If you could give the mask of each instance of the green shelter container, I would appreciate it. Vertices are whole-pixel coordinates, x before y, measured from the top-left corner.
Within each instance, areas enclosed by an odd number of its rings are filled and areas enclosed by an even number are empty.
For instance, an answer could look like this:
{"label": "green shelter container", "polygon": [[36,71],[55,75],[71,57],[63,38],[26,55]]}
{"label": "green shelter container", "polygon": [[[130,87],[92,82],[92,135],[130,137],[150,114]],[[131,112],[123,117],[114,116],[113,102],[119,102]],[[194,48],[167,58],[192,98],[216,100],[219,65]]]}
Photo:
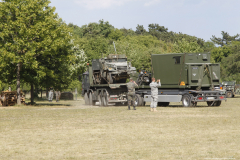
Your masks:
{"label": "green shelter container", "polygon": [[220,79],[220,64],[214,64],[210,63],[210,53],[174,53],[172,54],[153,54],[151,58],[152,60],[152,71],[153,77],[157,79],[161,79],[161,84],[162,84],[161,88],[186,88],[199,90],[202,89],[210,89],[214,87],[219,85]]}

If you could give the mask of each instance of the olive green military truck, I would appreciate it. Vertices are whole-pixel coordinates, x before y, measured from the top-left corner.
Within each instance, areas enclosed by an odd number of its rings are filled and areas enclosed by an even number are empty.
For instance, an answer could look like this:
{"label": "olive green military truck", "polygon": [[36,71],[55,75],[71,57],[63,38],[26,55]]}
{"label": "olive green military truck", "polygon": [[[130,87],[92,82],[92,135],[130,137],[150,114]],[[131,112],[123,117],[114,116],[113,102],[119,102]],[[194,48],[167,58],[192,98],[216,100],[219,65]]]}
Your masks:
{"label": "olive green military truck", "polygon": [[[208,106],[221,106],[221,101],[226,100],[225,94],[223,90],[216,90],[215,87],[220,85],[220,65],[210,63],[210,53],[177,53],[175,54],[154,54],[151,56],[152,62],[152,77],[161,80],[161,87],[159,87],[158,100],[158,106],[168,106],[170,102],[182,102],[183,106],[187,107],[192,106],[196,106],[198,102],[207,102]],[[151,90],[148,84],[143,84],[138,88],[136,88],[136,95],[137,93],[136,102],[137,105],[143,105],[147,102],[151,102]]]}
{"label": "olive green military truck", "polygon": [[95,84],[106,84],[121,83],[125,83],[128,78],[130,78],[130,76],[129,75],[134,73],[136,72],[136,68],[131,66],[131,62],[129,62],[128,63],[127,58],[125,55],[111,54],[104,58],[92,60],[93,82]]}

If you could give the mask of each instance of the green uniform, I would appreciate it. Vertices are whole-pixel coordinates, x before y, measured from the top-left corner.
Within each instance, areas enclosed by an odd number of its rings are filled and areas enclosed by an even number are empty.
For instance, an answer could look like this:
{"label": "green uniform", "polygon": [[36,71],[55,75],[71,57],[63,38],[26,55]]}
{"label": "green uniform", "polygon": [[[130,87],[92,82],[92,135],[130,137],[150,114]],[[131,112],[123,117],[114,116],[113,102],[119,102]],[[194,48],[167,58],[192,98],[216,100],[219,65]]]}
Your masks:
{"label": "green uniform", "polygon": [[127,82],[128,94],[128,108],[129,110],[132,103],[135,110],[135,87],[137,87],[137,85],[133,82],[129,82],[128,84]]}

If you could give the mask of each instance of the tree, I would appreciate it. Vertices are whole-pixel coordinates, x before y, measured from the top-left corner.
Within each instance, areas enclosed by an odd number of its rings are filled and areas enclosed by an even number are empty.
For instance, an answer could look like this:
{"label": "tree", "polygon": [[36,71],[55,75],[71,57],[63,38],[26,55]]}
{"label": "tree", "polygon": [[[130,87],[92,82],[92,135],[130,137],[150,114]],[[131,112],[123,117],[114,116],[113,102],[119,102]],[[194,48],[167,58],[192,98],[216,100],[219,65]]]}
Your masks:
{"label": "tree", "polygon": [[223,80],[227,81],[231,81],[236,80],[238,84],[239,82],[240,84],[240,42],[236,41],[234,42],[232,42],[231,46],[230,46],[232,50],[232,54],[228,55],[230,56],[224,57],[222,58],[221,67],[221,75]]}
{"label": "tree", "polygon": [[[59,72],[66,67],[73,63],[74,57],[72,50],[71,36],[70,31],[67,26],[58,16],[55,12],[55,8],[49,6],[50,0],[4,0],[0,4],[0,44],[1,64],[0,69],[6,71],[11,78],[17,78],[17,82],[18,104],[20,104],[20,75],[23,81],[30,83],[33,87],[33,83],[37,85],[42,82],[41,80],[49,77],[53,79],[57,77],[57,69]],[[13,74],[16,69],[17,74]],[[64,79],[66,77],[60,77]]]}
{"label": "tree", "polygon": [[139,25],[139,23],[136,28],[136,29],[135,33],[139,35],[142,35],[146,33],[147,32],[144,28],[143,25]]}
{"label": "tree", "polygon": [[90,38],[98,36],[105,36],[103,37],[107,38],[114,28],[112,25],[110,25],[108,21],[106,22],[105,22],[102,20],[100,20],[99,23],[89,23],[88,25],[84,25],[81,27],[83,34],[83,36]]}
{"label": "tree", "polygon": [[196,53],[203,52],[203,48],[202,50],[201,48],[198,44],[197,42],[189,42],[191,43],[187,42],[184,38],[180,41],[180,39],[178,42],[174,43],[173,47],[173,51],[176,53]]}
{"label": "tree", "polygon": [[215,63],[216,62],[218,63],[221,62],[224,57],[228,57],[232,52],[231,48],[228,46],[222,46],[224,47],[219,47],[215,48],[211,51],[211,55]]}
{"label": "tree", "polygon": [[[225,45],[229,45],[232,41],[240,41],[240,36],[239,34],[237,34],[234,36],[230,36],[229,33],[222,31],[221,34],[222,34],[222,38],[218,38],[213,35],[212,36],[211,40],[216,44],[220,45],[221,47]],[[239,39],[237,39],[238,37]]]}
{"label": "tree", "polygon": [[161,34],[163,33],[167,33],[168,32],[168,28],[166,28],[163,26],[159,26],[159,24],[149,24],[148,26],[149,32],[151,35],[157,37],[159,40],[161,38]]}

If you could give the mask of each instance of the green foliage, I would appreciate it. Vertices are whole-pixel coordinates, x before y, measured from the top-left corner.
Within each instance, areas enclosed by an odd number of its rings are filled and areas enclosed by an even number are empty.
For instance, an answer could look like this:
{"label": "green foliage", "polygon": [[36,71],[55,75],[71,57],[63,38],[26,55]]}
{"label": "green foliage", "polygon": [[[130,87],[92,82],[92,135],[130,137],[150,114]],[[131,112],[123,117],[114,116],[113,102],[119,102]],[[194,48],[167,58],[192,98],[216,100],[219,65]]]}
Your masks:
{"label": "green foliage", "polygon": [[108,37],[113,40],[117,40],[115,41],[120,40],[123,38],[123,32],[122,31],[118,29],[116,29],[112,30],[112,31],[109,35]]}
{"label": "green foliage", "polygon": [[224,57],[228,57],[232,52],[231,48],[228,46],[224,46],[222,47],[214,48],[211,52],[211,56],[214,61],[215,62],[219,63]]}
{"label": "green foliage", "polygon": [[238,34],[234,36],[230,36],[229,33],[222,31],[221,34],[222,34],[222,38],[218,38],[213,35],[211,39],[214,43],[221,46],[221,47],[225,45],[229,45],[232,41],[240,41],[240,35]]}
{"label": "green foliage", "polygon": [[147,33],[148,32],[144,29],[143,25],[139,25],[139,23],[136,28],[135,34],[136,33],[138,35],[143,35]]}
{"label": "green foliage", "polygon": [[19,0],[10,1],[4,0],[0,5],[0,53],[1,55],[0,64],[1,78],[3,82],[13,82],[16,77],[16,64],[21,64],[21,78],[22,82],[32,83],[38,85],[61,87],[66,87],[71,81],[72,71],[71,73],[70,66],[74,64],[75,56],[73,50],[73,43],[71,43],[71,36],[69,27],[59,19],[57,14],[55,12],[55,8],[49,6],[50,0],[27,0],[23,1]]}
{"label": "green foliage", "polygon": [[221,67],[221,71],[222,79],[225,81],[231,81],[236,80],[238,84],[239,82],[240,84],[240,42],[235,41],[237,42],[232,42],[231,46],[230,46],[232,50],[232,54],[228,55],[230,56],[224,57],[222,58]]}
{"label": "green foliage", "polygon": [[180,39],[178,42],[174,43],[173,48],[173,52],[176,53],[197,53],[201,52],[199,53],[203,52],[203,50],[197,42],[190,42],[190,43],[183,38],[180,42]]}

